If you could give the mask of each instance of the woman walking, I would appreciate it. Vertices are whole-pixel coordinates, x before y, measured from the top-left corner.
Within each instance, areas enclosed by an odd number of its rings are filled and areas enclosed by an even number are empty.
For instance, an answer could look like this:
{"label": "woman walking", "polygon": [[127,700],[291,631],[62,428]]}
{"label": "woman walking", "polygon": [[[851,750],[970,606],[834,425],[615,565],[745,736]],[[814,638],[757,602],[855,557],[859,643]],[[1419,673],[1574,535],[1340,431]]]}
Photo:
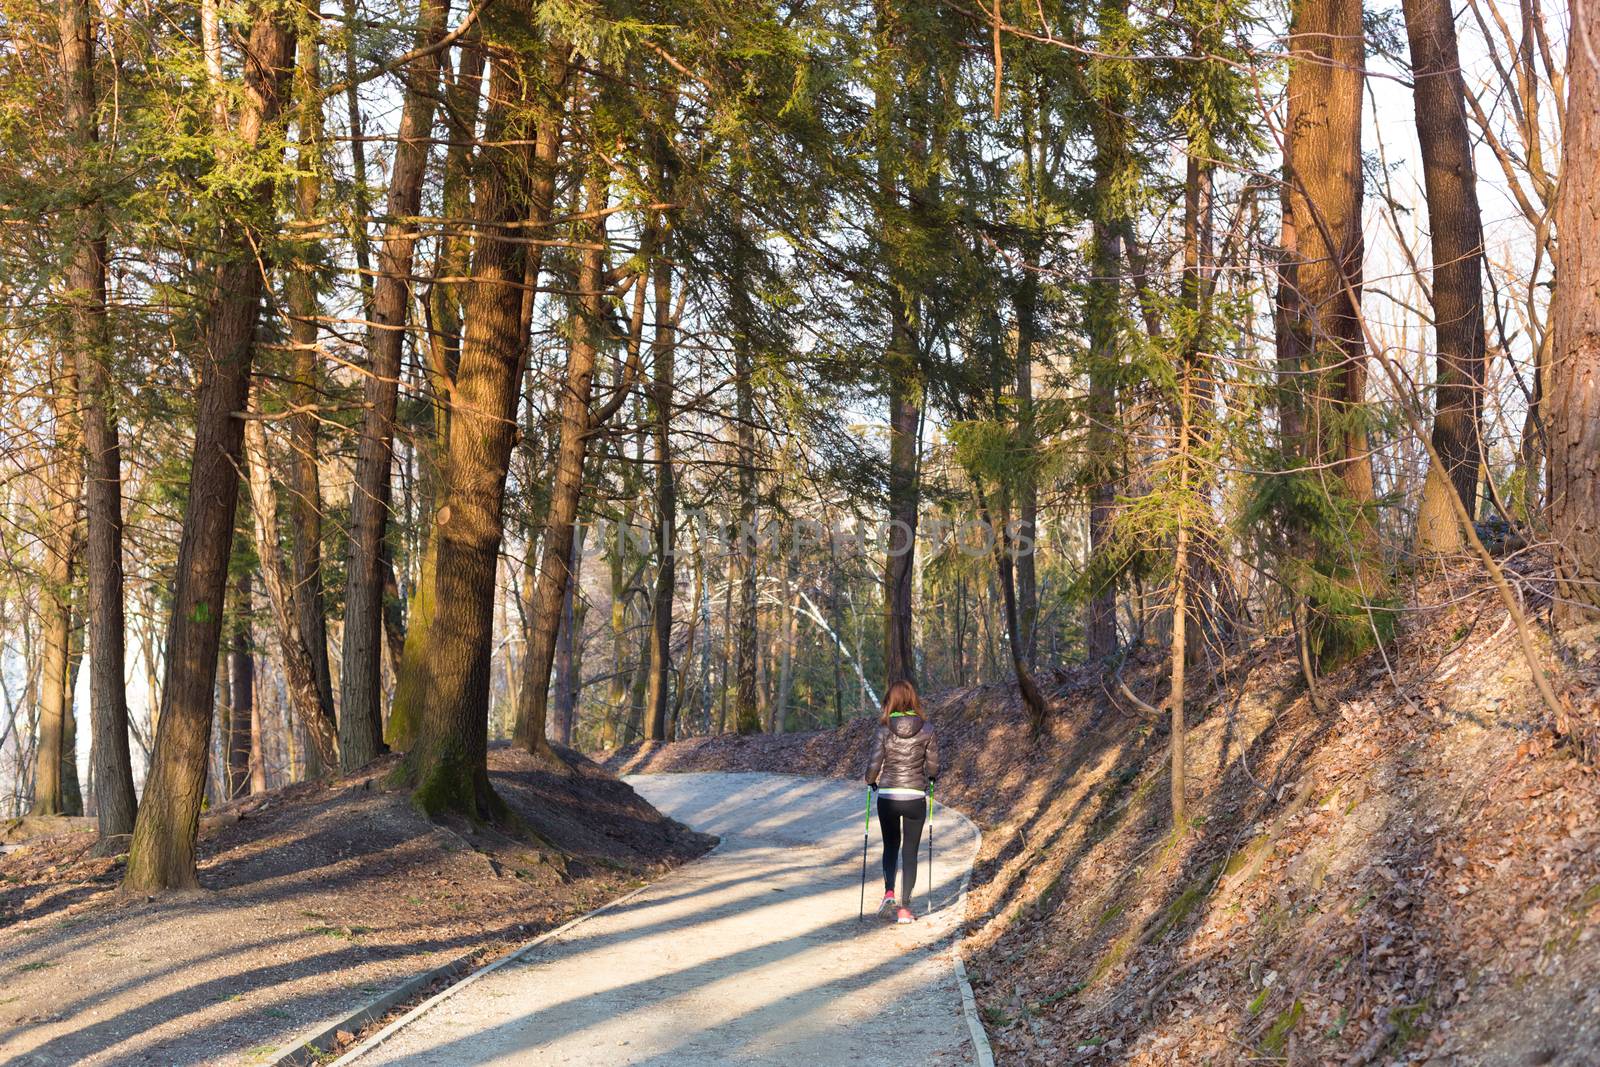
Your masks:
{"label": "woman walking", "polygon": [[[920,841],[928,811],[928,792],[940,769],[937,742],[933,729],[922,715],[922,705],[912,682],[903,679],[888,688],[867,766],[866,781],[876,792],[884,848],[883,861],[885,891],[880,911],[894,910],[897,923],[906,924],[915,920],[909,907],[916,880]],[[897,860],[902,879],[900,903],[898,908],[895,891]]]}

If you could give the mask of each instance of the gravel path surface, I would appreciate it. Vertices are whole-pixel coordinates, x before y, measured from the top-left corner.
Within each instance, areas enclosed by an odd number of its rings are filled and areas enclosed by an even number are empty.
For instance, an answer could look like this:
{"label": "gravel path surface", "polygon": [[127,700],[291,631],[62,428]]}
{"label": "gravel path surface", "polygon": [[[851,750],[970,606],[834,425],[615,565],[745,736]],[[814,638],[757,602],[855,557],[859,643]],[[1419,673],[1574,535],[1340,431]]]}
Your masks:
{"label": "gravel path surface", "polygon": [[[975,1062],[948,947],[959,918],[956,903],[977,847],[977,831],[965,818],[940,808],[935,826],[937,850],[932,915],[909,926],[895,926],[872,916],[880,845],[874,813],[868,877],[868,918],[858,921],[864,790],[847,782],[759,773],[636,775],[627,780],[660,811],[698,830],[723,836],[722,846],[629,899],[446,996],[376,1045],[356,1050],[351,1059],[362,1064],[625,1064],[664,1067],[729,1063],[820,1067],[895,1064],[953,1065]],[[926,909],[920,885],[916,911]]]}

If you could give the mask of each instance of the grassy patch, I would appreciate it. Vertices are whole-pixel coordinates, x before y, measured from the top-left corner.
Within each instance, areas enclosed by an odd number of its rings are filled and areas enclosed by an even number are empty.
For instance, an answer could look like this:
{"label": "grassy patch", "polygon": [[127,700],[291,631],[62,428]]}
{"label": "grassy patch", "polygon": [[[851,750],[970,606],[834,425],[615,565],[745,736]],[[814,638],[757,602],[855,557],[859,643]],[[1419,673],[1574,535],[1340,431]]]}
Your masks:
{"label": "grassy patch", "polygon": [[17,974],[40,971],[48,968],[54,965],[54,961],[38,960],[19,966],[16,970]]}
{"label": "grassy patch", "polygon": [[1264,1053],[1275,1056],[1283,1054],[1289,1034],[1302,1018],[1305,1011],[1302,1003],[1297,997],[1291,1005],[1277,1016],[1267,1030],[1260,1042],[1261,1049]]}
{"label": "grassy patch", "polygon": [[1414,1004],[1398,1006],[1389,1012],[1389,1022],[1397,1028],[1392,1043],[1395,1048],[1403,1048],[1422,1032],[1419,1022],[1431,1006],[1431,998],[1426,998]]}
{"label": "grassy patch", "polygon": [[1181,925],[1208,895],[1220,876],[1223,866],[1220,861],[1209,865],[1200,877],[1192,882],[1167,906],[1160,922],[1151,934],[1151,940],[1157,940]]}

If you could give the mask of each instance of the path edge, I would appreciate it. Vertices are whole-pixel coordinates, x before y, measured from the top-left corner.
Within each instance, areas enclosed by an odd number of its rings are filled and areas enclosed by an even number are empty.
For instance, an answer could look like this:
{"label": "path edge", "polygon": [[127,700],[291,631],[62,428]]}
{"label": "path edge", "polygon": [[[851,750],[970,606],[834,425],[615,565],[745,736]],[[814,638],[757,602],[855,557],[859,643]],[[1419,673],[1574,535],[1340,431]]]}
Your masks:
{"label": "path edge", "polygon": [[[334,1019],[322,1022],[276,1050],[264,1063],[264,1067],[304,1067],[325,1062],[330,1050],[326,1047],[341,1030],[350,1032],[373,1021],[439,979],[454,977],[467,969],[478,953],[471,951],[411,978],[353,1010]],[[347,1064],[372,1051],[394,1036],[397,1031],[429,1011],[438,1004],[490,973],[523,957],[533,950],[587,921],[620,905],[651,888],[658,880],[640,886],[524,943],[448,985],[337,1058],[331,1064]],[[723,843],[720,839],[715,846],[689,863],[696,863],[721,850]]]}
{"label": "path edge", "polygon": [[[972,1043],[977,1067],[995,1067],[993,1052],[976,1004],[975,996],[960,951],[964,936],[958,933],[951,945],[950,952],[957,980],[962,1009]],[[964,874],[955,902],[960,915],[960,926],[964,928],[966,921],[966,903],[972,872],[982,848],[982,831],[972,819],[957,809],[946,806],[944,810],[951,812],[969,825],[975,837],[974,864],[969,866]]]}

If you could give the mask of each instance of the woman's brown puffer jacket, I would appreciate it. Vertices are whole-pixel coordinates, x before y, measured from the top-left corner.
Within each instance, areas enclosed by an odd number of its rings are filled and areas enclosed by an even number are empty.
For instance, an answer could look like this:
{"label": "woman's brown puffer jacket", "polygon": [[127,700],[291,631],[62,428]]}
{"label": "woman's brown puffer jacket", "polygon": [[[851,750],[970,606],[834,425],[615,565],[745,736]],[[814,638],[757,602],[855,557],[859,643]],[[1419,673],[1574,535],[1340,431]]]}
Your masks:
{"label": "woman's brown puffer jacket", "polygon": [[866,783],[882,788],[900,788],[924,791],[939,772],[939,759],[937,741],[933,730],[920,715],[891,715],[888,726],[880,726],[876,732],[866,773]]}

